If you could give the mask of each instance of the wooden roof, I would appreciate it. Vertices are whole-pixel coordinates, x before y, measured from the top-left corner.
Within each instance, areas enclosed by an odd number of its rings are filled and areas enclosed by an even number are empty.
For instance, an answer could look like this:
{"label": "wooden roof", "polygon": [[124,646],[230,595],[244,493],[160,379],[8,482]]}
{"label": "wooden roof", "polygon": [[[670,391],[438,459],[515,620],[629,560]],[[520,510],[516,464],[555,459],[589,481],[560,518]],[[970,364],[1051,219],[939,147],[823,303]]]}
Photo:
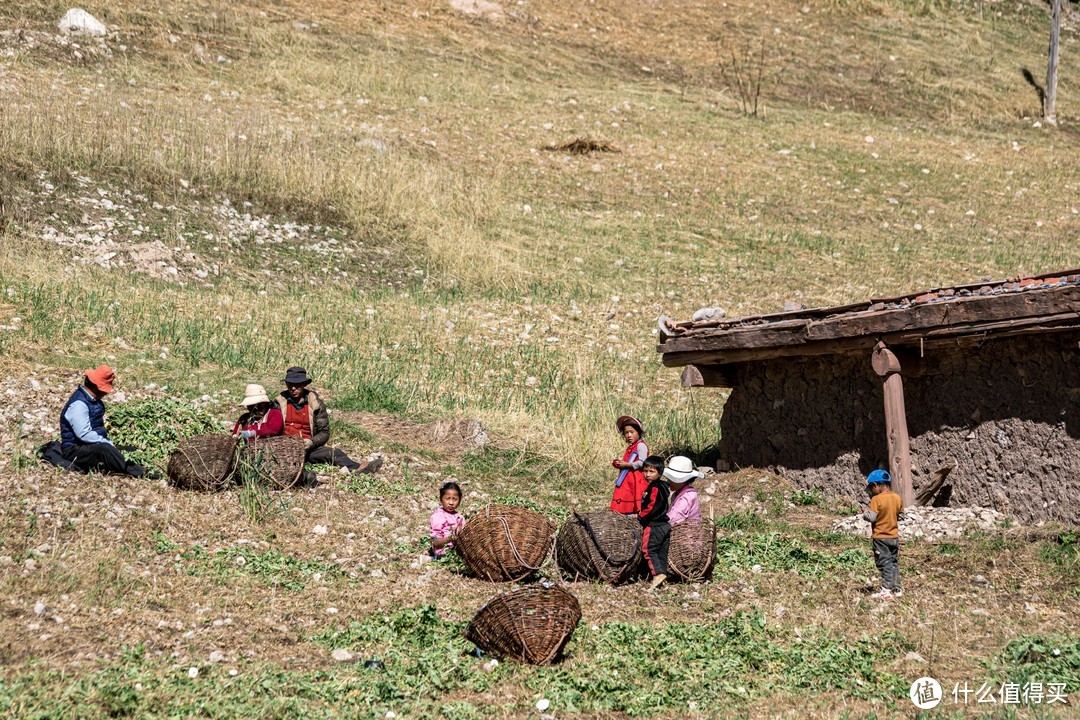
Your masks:
{"label": "wooden roof", "polygon": [[841,306],[699,322],[673,322],[661,317],[661,341],[658,349],[665,365],[673,367],[690,365],[721,366],[785,357],[856,352],[872,349],[880,340],[891,346],[915,345],[922,350],[927,346],[980,340],[985,338],[1080,328],[1080,268],[1035,276],[941,288]]}

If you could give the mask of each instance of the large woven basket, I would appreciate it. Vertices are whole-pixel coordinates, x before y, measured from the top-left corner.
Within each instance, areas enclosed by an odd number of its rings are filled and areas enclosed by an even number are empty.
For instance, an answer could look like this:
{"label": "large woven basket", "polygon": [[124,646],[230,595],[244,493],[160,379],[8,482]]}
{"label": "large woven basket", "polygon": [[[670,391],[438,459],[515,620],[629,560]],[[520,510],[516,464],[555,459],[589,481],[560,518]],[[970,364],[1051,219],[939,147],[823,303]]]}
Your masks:
{"label": "large woven basket", "polygon": [[306,452],[304,441],[300,437],[282,435],[273,437],[256,439],[242,443],[238,457],[237,472],[242,475],[250,473],[260,485],[273,489],[281,490],[291,488],[299,480],[304,467]]}
{"label": "large woven basket", "polygon": [[557,659],[568,642],[581,618],[581,609],[578,600],[570,593],[558,586],[529,585],[514,591],[497,596],[481,609],[466,628],[465,637],[488,654],[537,665],[547,664]]}
{"label": "large woven basket", "polygon": [[470,518],[459,535],[455,546],[463,562],[474,576],[496,582],[521,580],[532,575],[543,565],[551,551],[556,528],[553,522],[542,514],[520,507],[493,505],[485,508]]}
{"label": "large woven basket", "polygon": [[710,579],[715,564],[717,551],[716,542],[717,531],[714,521],[704,519],[700,522],[687,522],[672,527],[670,536],[668,562],[670,575],[677,579],[687,582],[701,582]]}
{"label": "large woven basket", "polygon": [[166,474],[171,484],[180,489],[208,492],[219,491],[228,484],[234,467],[236,440],[228,435],[215,434],[197,436],[183,440],[171,454],[167,463]]}
{"label": "large woven basket", "polygon": [[607,509],[575,514],[564,523],[558,534],[555,545],[556,562],[566,577],[573,579],[598,579],[611,585],[633,580],[643,557],[642,546],[642,530],[640,524],[634,519]]}

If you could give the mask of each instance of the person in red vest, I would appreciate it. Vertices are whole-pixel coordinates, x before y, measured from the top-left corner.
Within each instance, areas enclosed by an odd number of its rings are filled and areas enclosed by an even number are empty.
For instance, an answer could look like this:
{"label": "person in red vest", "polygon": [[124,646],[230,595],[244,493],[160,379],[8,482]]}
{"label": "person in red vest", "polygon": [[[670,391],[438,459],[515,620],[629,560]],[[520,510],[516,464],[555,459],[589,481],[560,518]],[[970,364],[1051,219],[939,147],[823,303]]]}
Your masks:
{"label": "person in red vest", "polygon": [[283,380],[287,388],[275,399],[284,418],[284,434],[302,438],[307,448],[306,462],[314,464],[329,464],[345,468],[354,473],[374,473],[382,466],[382,457],[363,464],[357,463],[340,450],[326,445],[329,440],[329,419],[327,409],[317,394],[308,387],[312,382],[303,367],[295,366],[288,369]]}
{"label": "person in red vest", "polygon": [[642,438],[643,430],[640,421],[631,416],[620,416],[616,422],[617,429],[628,445],[622,457],[613,459],[612,465],[619,473],[616,480],[610,505],[611,510],[626,515],[637,515],[641,510],[641,497],[647,485],[642,470],[644,461],[649,455],[649,450]]}

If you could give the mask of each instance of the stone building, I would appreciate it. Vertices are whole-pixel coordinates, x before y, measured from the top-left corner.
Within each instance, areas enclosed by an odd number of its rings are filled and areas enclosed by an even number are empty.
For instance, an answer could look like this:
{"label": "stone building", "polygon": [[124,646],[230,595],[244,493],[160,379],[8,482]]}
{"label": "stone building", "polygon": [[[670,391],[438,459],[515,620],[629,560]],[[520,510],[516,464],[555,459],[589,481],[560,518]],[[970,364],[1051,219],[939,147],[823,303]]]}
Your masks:
{"label": "stone building", "polygon": [[683,385],[731,388],[721,422],[720,458],[734,467],[756,466],[770,469],[802,488],[818,488],[833,496],[861,497],[866,473],[877,467],[889,468],[907,504],[989,506],[1026,523],[1051,520],[1080,524],[1080,269],[1027,278],[952,287],[838,307],[803,310],[763,316],[675,323],[661,318],[661,351],[665,365],[683,368]]}

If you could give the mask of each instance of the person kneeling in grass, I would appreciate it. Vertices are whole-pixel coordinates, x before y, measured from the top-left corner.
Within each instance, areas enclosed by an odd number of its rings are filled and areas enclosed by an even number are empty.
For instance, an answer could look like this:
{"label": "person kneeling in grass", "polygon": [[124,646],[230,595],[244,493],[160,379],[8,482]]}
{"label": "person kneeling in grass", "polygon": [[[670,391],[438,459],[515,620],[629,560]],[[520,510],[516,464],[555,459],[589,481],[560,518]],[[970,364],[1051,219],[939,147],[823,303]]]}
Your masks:
{"label": "person kneeling in grass", "polygon": [[114,390],[115,372],[106,364],[86,371],[82,385],[76,389],[62,410],[60,420],[61,441],[47,444],[40,449],[39,453],[43,459],[57,466],[83,473],[92,471],[158,479],[161,475],[156,471],[148,471],[141,465],[129,462],[119,448],[109,439],[105,421],[106,410],[103,398]]}
{"label": "person kneeling in grass", "polygon": [[330,437],[328,412],[324,404],[316,393],[308,387],[312,382],[303,367],[289,367],[283,380],[287,388],[277,398],[277,403],[284,419],[284,434],[302,438],[307,449],[305,462],[313,464],[328,464],[346,468],[353,473],[374,473],[382,466],[382,457],[363,464],[355,462],[339,449],[325,446]]}

